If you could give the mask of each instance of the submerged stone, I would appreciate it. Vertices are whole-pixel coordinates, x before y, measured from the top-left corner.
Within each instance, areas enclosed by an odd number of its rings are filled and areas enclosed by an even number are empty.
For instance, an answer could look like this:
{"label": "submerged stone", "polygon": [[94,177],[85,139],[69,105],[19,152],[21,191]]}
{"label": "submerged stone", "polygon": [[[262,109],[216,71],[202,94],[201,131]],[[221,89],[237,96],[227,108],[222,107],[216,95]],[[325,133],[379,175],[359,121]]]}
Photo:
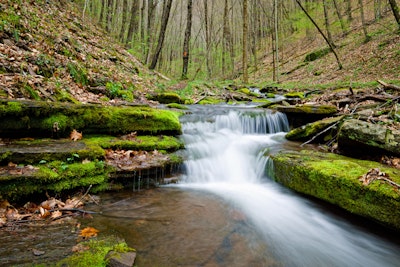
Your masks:
{"label": "submerged stone", "polygon": [[335,154],[304,150],[299,152],[289,151],[276,154],[271,156],[274,168],[274,179],[278,182],[298,192],[315,197],[336,205],[352,213],[363,216],[398,230],[400,230],[400,194],[399,189],[390,184],[380,180],[374,181],[368,185],[363,185],[360,178],[374,168],[378,168],[389,176],[392,181],[398,184],[400,183],[400,177],[399,170],[372,161],[358,160]]}

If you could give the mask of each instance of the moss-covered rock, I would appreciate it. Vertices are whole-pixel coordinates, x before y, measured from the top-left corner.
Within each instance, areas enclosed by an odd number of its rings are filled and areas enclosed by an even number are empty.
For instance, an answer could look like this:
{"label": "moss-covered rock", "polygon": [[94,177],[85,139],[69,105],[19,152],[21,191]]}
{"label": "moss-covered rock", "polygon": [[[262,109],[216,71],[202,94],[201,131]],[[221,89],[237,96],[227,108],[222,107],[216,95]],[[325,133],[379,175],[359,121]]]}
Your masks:
{"label": "moss-covered rock", "polygon": [[67,136],[74,129],[82,131],[86,134],[90,133],[121,134],[127,133],[135,131],[142,134],[166,134],[177,135],[181,133],[181,128],[179,120],[179,113],[173,111],[156,109],[143,106],[121,106],[117,107],[113,106],[87,105],[82,104],[60,103],[33,101],[0,100],[0,119],[2,123],[0,130],[0,136],[29,136],[60,137]]}
{"label": "moss-covered rock", "polygon": [[286,113],[306,114],[319,115],[331,116],[337,113],[337,109],[335,106],[331,105],[313,105],[303,104],[305,105],[301,105],[281,106],[277,106],[276,109],[281,112]]}
{"label": "moss-covered rock", "polygon": [[167,104],[174,103],[183,104],[184,102],[178,94],[171,92],[167,92],[165,93],[161,93],[153,95],[148,96],[148,99],[152,100],[157,101],[162,104]]}
{"label": "moss-covered rock", "polygon": [[374,124],[360,120],[352,119],[344,122],[340,130],[338,142],[341,149],[349,151],[350,150],[358,150],[362,153],[379,149],[388,153],[393,154],[400,155],[400,131],[388,128],[387,126],[378,124]]}
{"label": "moss-covered rock", "polygon": [[[339,117],[333,117],[327,118],[311,123],[305,125],[294,129],[287,133],[285,137],[289,140],[307,140],[312,138],[330,126],[338,122],[343,119],[343,115]],[[318,138],[323,140],[327,137],[332,137],[333,135],[331,131],[328,131],[322,135]],[[334,129],[335,133],[338,129]]]}
{"label": "moss-covered rock", "polygon": [[274,168],[274,179],[280,183],[294,190],[320,199],[336,205],[352,213],[366,217],[396,229],[400,231],[400,194],[399,190],[385,182],[377,180],[366,186],[362,184],[359,178],[373,168],[378,168],[383,172],[387,173],[394,182],[400,183],[400,175],[398,170],[372,161],[358,160],[330,153],[324,153],[306,150],[299,152],[282,152],[275,155],[271,156]]}

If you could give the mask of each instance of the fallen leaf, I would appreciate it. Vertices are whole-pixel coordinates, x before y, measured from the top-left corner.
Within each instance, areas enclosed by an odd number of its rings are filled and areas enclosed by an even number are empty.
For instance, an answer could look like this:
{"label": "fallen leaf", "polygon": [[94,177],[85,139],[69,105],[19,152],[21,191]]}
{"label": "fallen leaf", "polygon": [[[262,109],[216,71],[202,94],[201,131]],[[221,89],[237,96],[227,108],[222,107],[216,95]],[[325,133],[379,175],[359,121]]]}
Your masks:
{"label": "fallen leaf", "polygon": [[71,132],[70,136],[70,140],[74,141],[81,140],[82,138],[82,133],[80,133],[76,130],[75,129]]}
{"label": "fallen leaf", "polygon": [[58,210],[53,212],[52,213],[50,217],[50,218],[54,219],[58,218],[62,216],[62,212]]}
{"label": "fallen leaf", "polygon": [[90,247],[88,246],[86,246],[81,243],[78,244],[72,247],[72,252],[82,252],[90,249]]}
{"label": "fallen leaf", "polygon": [[96,237],[99,231],[99,230],[96,229],[92,227],[87,227],[83,229],[82,229],[79,235],[80,236],[84,238],[87,238]]}

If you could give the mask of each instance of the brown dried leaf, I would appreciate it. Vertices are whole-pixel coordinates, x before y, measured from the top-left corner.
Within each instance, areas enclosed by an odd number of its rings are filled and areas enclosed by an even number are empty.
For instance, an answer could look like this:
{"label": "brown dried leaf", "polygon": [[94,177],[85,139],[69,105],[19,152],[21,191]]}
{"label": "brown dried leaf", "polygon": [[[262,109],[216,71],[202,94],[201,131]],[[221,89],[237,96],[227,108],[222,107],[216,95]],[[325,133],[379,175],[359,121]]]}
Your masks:
{"label": "brown dried leaf", "polygon": [[96,229],[92,227],[87,227],[83,229],[82,229],[79,235],[80,236],[84,238],[87,238],[96,237],[99,231],[99,230]]}
{"label": "brown dried leaf", "polygon": [[82,138],[82,133],[80,133],[76,130],[75,129],[71,132],[70,136],[70,140],[74,141],[81,140]]}

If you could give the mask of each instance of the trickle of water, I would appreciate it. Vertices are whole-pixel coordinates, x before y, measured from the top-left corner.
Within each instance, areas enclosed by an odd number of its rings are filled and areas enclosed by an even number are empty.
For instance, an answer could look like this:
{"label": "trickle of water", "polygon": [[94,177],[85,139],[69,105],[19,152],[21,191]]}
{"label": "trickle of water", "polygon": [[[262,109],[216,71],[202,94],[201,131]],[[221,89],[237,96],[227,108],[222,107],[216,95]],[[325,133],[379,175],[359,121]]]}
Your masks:
{"label": "trickle of water", "polygon": [[312,202],[301,198],[271,181],[266,176],[267,158],[264,154],[281,148],[281,144],[285,141],[283,133],[289,129],[285,115],[277,112],[245,110],[241,109],[209,114],[203,118],[196,112],[196,118],[186,118],[182,121],[183,125],[183,133],[182,138],[185,143],[187,159],[185,163],[185,173],[182,177],[180,187],[207,191],[217,194],[242,211],[256,227],[283,266],[400,266],[399,244],[394,244],[362,230],[340,218],[325,214],[320,210],[315,208]]}

